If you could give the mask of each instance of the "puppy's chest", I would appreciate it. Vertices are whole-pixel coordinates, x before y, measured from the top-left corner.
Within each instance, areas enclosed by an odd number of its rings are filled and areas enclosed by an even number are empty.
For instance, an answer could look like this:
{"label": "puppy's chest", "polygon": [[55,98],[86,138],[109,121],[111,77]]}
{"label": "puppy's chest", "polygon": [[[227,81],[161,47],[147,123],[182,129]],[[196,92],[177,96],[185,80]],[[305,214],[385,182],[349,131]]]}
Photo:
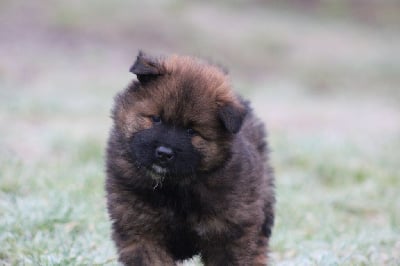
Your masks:
{"label": "puppy's chest", "polygon": [[190,231],[201,237],[223,233],[227,230],[224,215],[228,210],[228,206],[219,193],[215,193],[208,191],[209,193],[204,193],[204,191],[178,190],[173,193],[163,194],[165,193],[158,194],[162,198],[164,211],[168,209],[169,217],[169,223],[175,225],[174,228],[180,230],[183,228],[190,228]]}
{"label": "puppy's chest", "polygon": [[195,215],[199,215],[203,212],[208,208],[208,203],[202,201],[200,197],[193,191],[188,189],[173,189],[163,188],[158,191],[154,191],[154,197],[157,198],[158,203],[158,207],[168,209],[175,217],[183,219]]}

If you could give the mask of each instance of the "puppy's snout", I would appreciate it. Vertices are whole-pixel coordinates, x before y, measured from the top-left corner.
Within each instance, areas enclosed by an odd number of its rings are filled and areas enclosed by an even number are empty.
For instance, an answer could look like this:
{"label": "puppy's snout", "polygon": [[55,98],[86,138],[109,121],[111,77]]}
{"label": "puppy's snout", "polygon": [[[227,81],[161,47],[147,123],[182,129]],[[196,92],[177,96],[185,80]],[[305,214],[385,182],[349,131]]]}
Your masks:
{"label": "puppy's snout", "polygon": [[175,156],[174,151],[170,148],[163,146],[158,146],[155,151],[155,155],[158,161],[165,163],[169,162],[173,160]]}

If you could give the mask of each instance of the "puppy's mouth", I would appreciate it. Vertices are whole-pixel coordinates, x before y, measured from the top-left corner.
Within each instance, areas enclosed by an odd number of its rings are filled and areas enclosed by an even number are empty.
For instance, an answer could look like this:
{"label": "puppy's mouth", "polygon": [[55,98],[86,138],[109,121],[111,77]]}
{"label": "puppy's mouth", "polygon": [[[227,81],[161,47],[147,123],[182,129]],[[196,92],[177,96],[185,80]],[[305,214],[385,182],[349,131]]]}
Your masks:
{"label": "puppy's mouth", "polygon": [[156,164],[152,164],[150,168],[147,170],[147,174],[155,181],[153,188],[154,189],[155,189],[160,186],[161,187],[165,178],[168,173],[168,169],[163,167]]}
{"label": "puppy's mouth", "polygon": [[187,185],[191,183],[195,177],[195,174],[183,175],[177,175],[170,169],[166,167],[161,166],[158,164],[153,163],[150,167],[147,168],[147,175],[152,178],[154,182],[153,184],[153,188],[154,190],[160,187],[160,189],[163,185],[166,178],[169,178],[169,184],[173,183],[183,185]]}
{"label": "puppy's mouth", "polygon": [[147,172],[151,178],[157,181],[162,181],[168,173],[169,172],[167,168],[161,166],[156,164],[152,164],[147,170]]}
{"label": "puppy's mouth", "polygon": [[154,164],[151,166],[151,170],[156,174],[164,176],[166,173],[167,175],[168,170],[167,168],[160,166],[156,164]]}

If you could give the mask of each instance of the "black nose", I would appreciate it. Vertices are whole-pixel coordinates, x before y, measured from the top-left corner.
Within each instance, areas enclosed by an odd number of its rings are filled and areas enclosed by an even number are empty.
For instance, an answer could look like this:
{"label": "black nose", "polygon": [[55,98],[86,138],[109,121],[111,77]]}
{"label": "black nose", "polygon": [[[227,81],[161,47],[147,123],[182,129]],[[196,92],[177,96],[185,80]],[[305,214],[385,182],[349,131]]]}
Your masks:
{"label": "black nose", "polygon": [[157,146],[155,153],[156,157],[160,162],[164,162],[165,163],[172,160],[174,157],[174,153],[172,149],[164,146],[159,146],[158,148]]}

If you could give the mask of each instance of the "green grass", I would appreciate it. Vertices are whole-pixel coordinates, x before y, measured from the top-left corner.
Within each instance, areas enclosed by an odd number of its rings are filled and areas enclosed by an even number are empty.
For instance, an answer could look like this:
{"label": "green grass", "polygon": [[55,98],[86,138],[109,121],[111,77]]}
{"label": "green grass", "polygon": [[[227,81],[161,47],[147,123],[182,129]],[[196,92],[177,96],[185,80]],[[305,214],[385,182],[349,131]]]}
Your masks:
{"label": "green grass", "polygon": [[400,231],[400,212],[398,164],[400,158],[397,150],[400,144],[399,139],[389,141],[369,154],[369,150],[346,142],[341,145],[328,143],[323,139],[300,139],[290,140],[283,138],[275,143],[275,153],[278,203],[277,208],[278,217],[272,242],[274,259],[283,262],[287,261],[295,265],[380,265],[384,264],[393,265],[400,263],[399,241]]}
{"label": "green grass", "polygon": [[109,226],[106,215],[103,188],[102,142],[86,139],[79,142],[64,138],[62,146],[57,142],[51,143],[53,151],[49,157],[24,163],[19,160],[2,158],[1,165],[0,207],[2,218],[0,224],[0,239],[2,244],[0,250],[0,264],[21,265],[82,265],[103,264],[112,260],[114,255],[113,246],[109,239]]}
{"label": "green grass", "polygon": [[[93,110],[104,99],[100,96],[94,96],[94,104],[89,106],[74,119],[66,98],[51,98],[46,102],[38,103],[32,110],[26,103],[19,107],[2,102],[2,122],[18,121],[14,124],[2,124],[1,129],[5,134],[1,145],[6,148],[0,154],[0,264],[11,265],[85,265],[89,264],[115,265],[115,252],[109,234],[109,223],[106,213],[103,187],[104,179],[103,151],[109,122],[106,111],[100,112],[101,118]],[[400,184],[398,170],[400,139],[385,132],[376,135],[366,132],[362,135],[340,134],[328,135],[322,130],[305,133],[288,125],[286,130],[278,129],[273,123],[270,128],[271,156],[277,179],[277,219],[271,244],[273,264],[288,265],[373,265],[382,264],[395,265],[399,263],[400,231],[400,197],[398,191]],[[300,119],[308,114],[301,113],[303,108],[299,101],[295,116]],[[285,106],[278,98],[278,105],[290,112],[292,106],[289,99]],[[272,105],[276,99],[265,96],[263,101]],[[330,103],[334,108],[343,108],[336,100]],[[268,104],[258,111],[269,111]],[[56,111],[50,106],[59,106]]]}
{"label": "green grass", "polygon": [[[400,184],[398,170],[400,139],[395,137],[358,142],[347,136],[332,139],[323,135],[303,134],[296,132],[283,132],[272,128],[270,135],[273,163],[277,179],[277,219],[271,243],[271,257],[276,265],[397,265],[400,261],[400,197],[398,191]],[[68,134],[68,113],[54,115],[59,119],[66,119],[64,131],[54,128],[51,122],[55,117],[48,118],[35,141],[39,141],[41,151],[20,158],[10,151],[2,151],[0,159],[0,243],[0,264],[9,265],[116,265],[115,251],[110,238],[109,222],[106,213],[103,187],[104,179],[103,163],[105,139],[108,130],[99,131],[95,130],[78,134]],[[100,119],[93,115],[86,115],[83,123],[77,127],[83,128],[98,123],[109,124],[106,116]],[[26,132],[13,137],[7,144],[11,149]],[[18,115],[24,123],[29,124],[32,118],[23,111]]]}

